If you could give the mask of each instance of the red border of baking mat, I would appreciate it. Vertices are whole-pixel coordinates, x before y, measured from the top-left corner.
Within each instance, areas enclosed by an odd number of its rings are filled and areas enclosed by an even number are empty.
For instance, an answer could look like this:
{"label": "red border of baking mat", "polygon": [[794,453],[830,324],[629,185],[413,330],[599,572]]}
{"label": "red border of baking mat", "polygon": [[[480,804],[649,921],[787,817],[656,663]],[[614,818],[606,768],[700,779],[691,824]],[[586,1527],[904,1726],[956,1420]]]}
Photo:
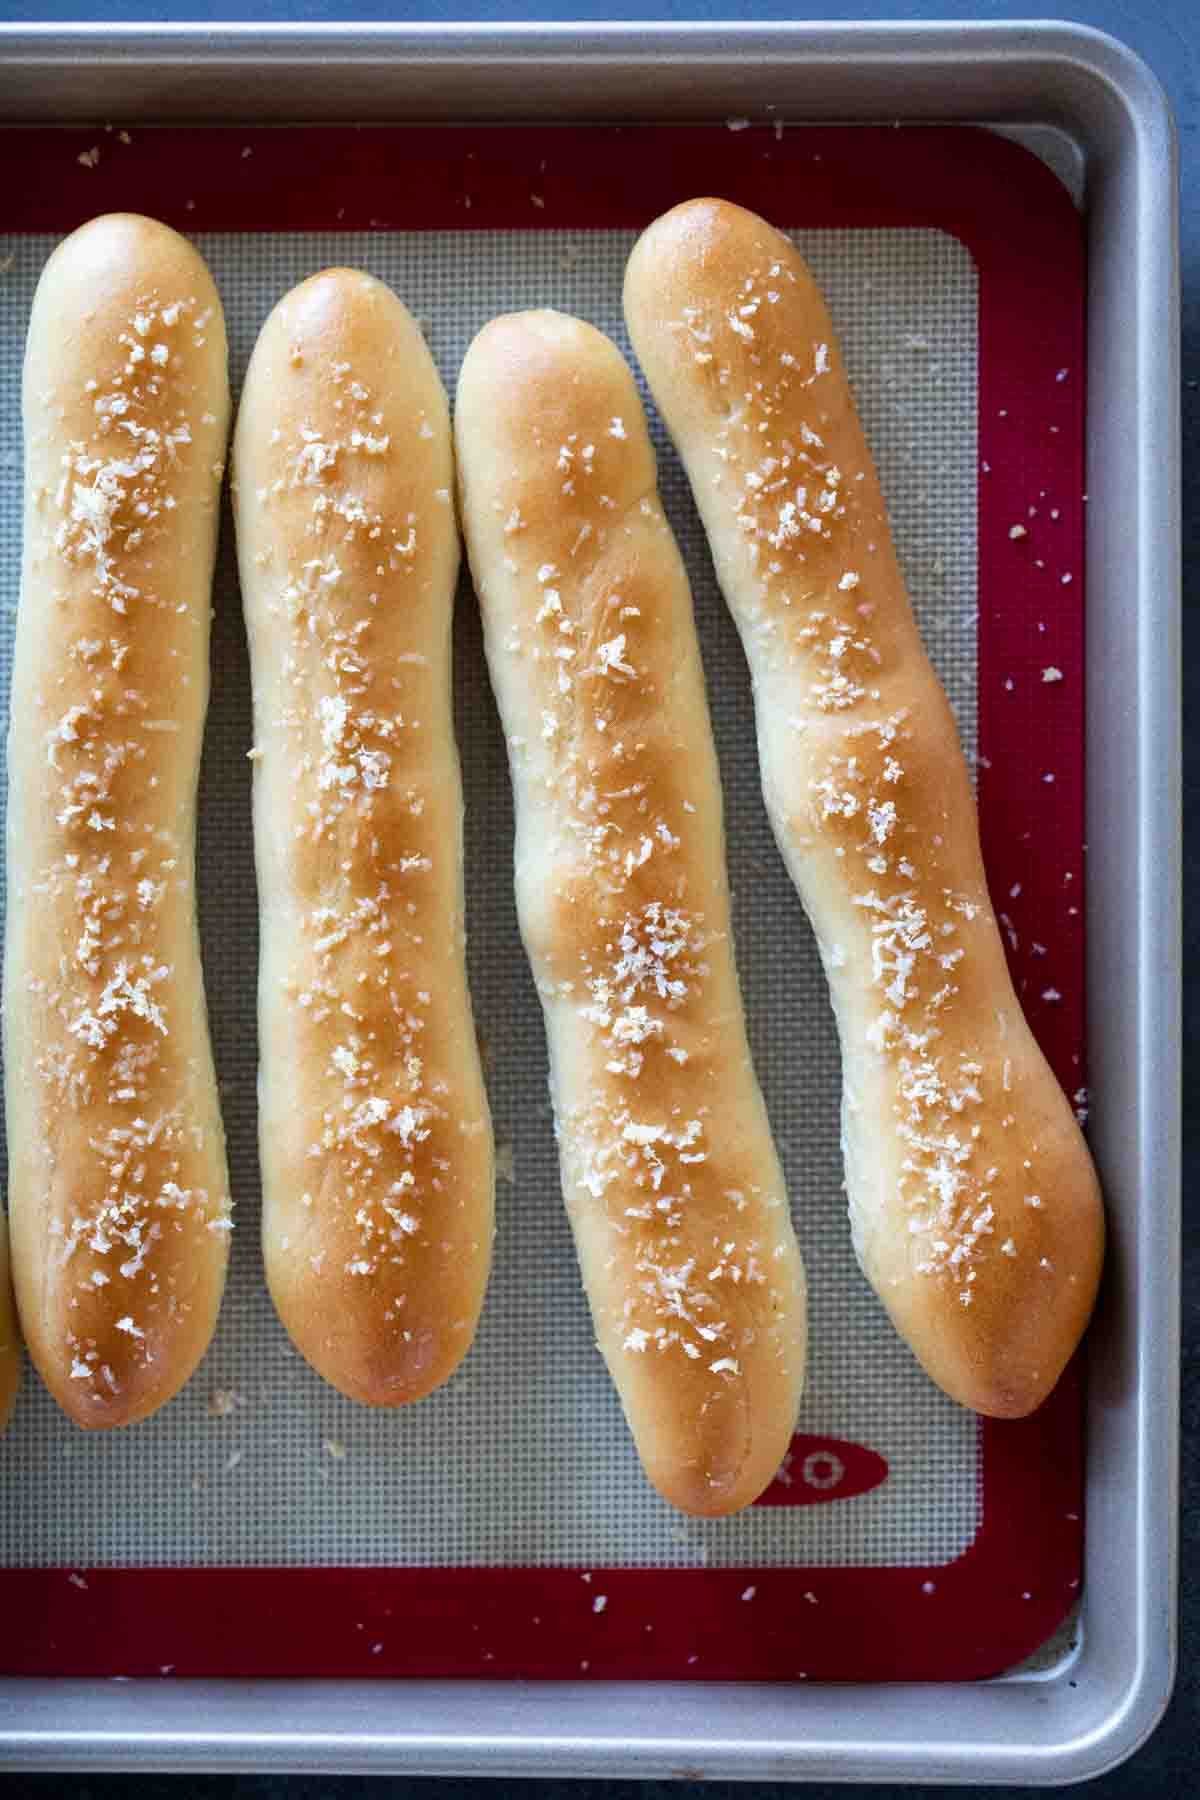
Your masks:
{"label": "red border of baking mat", "polygon": [[[979,268],[979,786],[985,856],[1018,987],[1040,1041],[1069,1094],[1081,1088],[1083,1029],[1083,243],[1082,223],[1063,188],[1034,156],[994,134],[966,129],[707,127],[408,127],[162,130],[5,132],[9,167],[28,171],[5,198],[8,229],[65,232],[102,209],[137,208],[187,230],[637,228],[689,194],[717,191],[792,226],[942,228],[966,244]],[[1008,1668],[1049,1637],[1077,1595],[1081,1568],[1083,1467],[1080,1372],[1074,1366],[1034,1419],[979,1425],[982,1528],[962,1558],[935,1568],[610,1569],[246,1568],[11,1570],[0,1573],[6,1670],[27,1675],[445,1676],[859,1680],[977,1678]],[[772,1500],[832,1499],[852,1485],[854,1447],[840,1446],[851,1475],[830,1487],[830,1461],[808,1465],[820,1478]],[[800,1458],[828,1454],[819,1440],[799,1440]]]}

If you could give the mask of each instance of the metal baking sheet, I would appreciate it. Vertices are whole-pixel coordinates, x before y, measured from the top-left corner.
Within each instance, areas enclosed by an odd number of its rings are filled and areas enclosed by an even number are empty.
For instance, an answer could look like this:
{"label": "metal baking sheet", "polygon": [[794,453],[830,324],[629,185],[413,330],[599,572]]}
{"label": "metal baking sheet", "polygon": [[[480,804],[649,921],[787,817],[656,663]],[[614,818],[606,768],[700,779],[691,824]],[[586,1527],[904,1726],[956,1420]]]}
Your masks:
{"label": "metal baking sheet", "polygon": [[[418,1408],[371,1417],[334,1394],[296,1357],[265,1294],[257,1238],[255,904],[248,836],[248,676],[229,532],[214,592],[213,690],[201,791],[200,918],[237,1216],[229,1291],[206,1367],[177,1403],[131,1434],[80,1436],[33,1382],[0,1455],[0,1598],[22,1621],[0,1673],[31,1676],[91,1675],[700,1679],[982,1679],[1024,1661],[1078,1598],[1082,1531],[1081,1405],[1074,1374],[1031,1422],[980,1425],[926,1381],[854,1268],[840,1195],[839,1064],[822,972],[763,815],[746,674],[682,472],[652,409],[665,501],[692,577],[725,790],[737,944],[754,1050],[812,1277],[810,1378],[788,1465],[761,1504],[733,1521],[682,1521],[647,1488],[593,1344],[556,1187],[541,1022],[512,919],[510,791],[466,584],[460,600],[455,698],[466,794],[469,958],[501,1155],[498,1262],[477,1346],[450,1387]],[[94,211],[132,205],[196,235],[224,298],[236,388],[258,327],[282,288],[332,259],[367,265],[414,305],[449,385],[478,324],[508,306],[553,301],[624,340],[620,284],[638,228],[685,191],[719,190],[766,211],[798,204],[803,246],[830,300],[885,486],[916,612],[979,774],[985,848],[1019,987],[1061,1082],[1082,1102],[1082,239],[1073,201],[1036,158],[977,128],[775,128],[733,120],[702,126],[11,129],[7,149],[37,176],[13,206],[0,311],[0,441],[18,442],[19,355],[35,280],[58,235]],[[0,472],[0,594],[15,594],[19,552],[19,466]],[[0,611],[0,707],[13,617]]]}
{"label": "metal baking sheet", "polygon": [[[851,1706],[833,1689],[622,1687],[616,1712],[604,1688],[508,1691],[338,1683],[270,1689],[242,1686],[23,1686],[0,1692],[2,1754],[21,1763],[124,1762],[140,1743],[164,1766],[390,1767],[590,1772],[784,1774],[1033,1780],[1093,1773],[1144,1736],[1170,1684],[1170,1638],[1150,1636],[1174,1570],[1150,1559],[1171,1514],[1172,1333],[1175,1329],[1171,1211],[1138,1204],[1157,1182],[1172,1197],[1172,1118],[1146,1112],[1146,1094],[1173,1095],[1170,974],[1151,977],[1150,946],[1174,942],[1170,869],[1174,846],[1170,752],[1172,627],[1171,488],[1159,483],[1152,512],[1128,513],[1149,491],[1150,472],[1174,466],[1163,436],[1171,407],[1150,407],[1172,321],[1169,171],[1155,192],[1145,133],[1170,139],[1161,101],[1138,64],[1086,33],[1023,34],[1019,56],[1011,32],[981,28],[953,40],[970,62],[948,81],[949,47],[925,30],[819,33],[805,27],[758,32],[531,32],[227,33],[199,44],[189,33],[9,34],[0,81],[3,116],[79,117],[81,67],[91,76],[90,107],[123,118],[264,116],[245,83],[255,57],[271,44],[275,117],[414,117],[451,83],[457,116],[528,116],[569,110],[580,57],[591,79],[589,110],[637,118],[647,56],[654,62],[657,115],[725,117],[775,109],[794,122],[807,116],[805,75],[823,63],[822,103],[848,118],[895,114],[897,93],[924,116],[1001,119],[1027,115],[1036,92],[1049,122],[1073,135],[1092,180],[1091,407],[1106,425],[1093,444],[1088,753],[1092,772],[1092,961],[1107,977],[1092,984],[1093,1132],[1113,1213],[1122,1306],[1107,1310],[1093,1355],[1088,1588],[1104,1598],[1086,1617],[1082,1649],[1072,1669],[971,1690],[858,1691]],[[1122,282],[1137,278],[1141,320],[1159,321],[1141,352],[1140,385],[1120,389],[1129,364],[1104,355],[1106,329],[1117,336]],[[1104,578],[1110,564],[1095,554],[1106,532],[1119,529],[1138,546],[1138,605]],[[1117,487],[1116,444],[1142,458],[1147,482]],[[1128,1015],[1146,1028],[1140,1061],[1115,1026]],[[338,73],[315,104],[309,78],[315,61]],[[1153,852],[1156,888],[1121,880],[1128,864],[1146,869]],[[121,62],[111,55],[115,38],[134,39],[142,55]],[[1141,181],[1138,207],[1121,211],[1122,185]],[[1146,1497],[1143,1509],[1111,1505],[1135,1490]],[[19,94],[11,76],[24,58]]]}

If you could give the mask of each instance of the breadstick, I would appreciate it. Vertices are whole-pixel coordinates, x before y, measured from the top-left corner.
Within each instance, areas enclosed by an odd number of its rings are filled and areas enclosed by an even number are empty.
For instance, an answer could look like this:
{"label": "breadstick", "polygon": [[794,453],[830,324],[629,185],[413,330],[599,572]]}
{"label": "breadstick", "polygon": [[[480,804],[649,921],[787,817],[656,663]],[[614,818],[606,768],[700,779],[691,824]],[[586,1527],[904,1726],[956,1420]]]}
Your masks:
{"label": "breadstick", "polygon": [[507,740],[516,801],[516,887],[520,925],[544,1010],[564,1193],[599,1341],[651,1482],[677,1507],[699,1514],[728,1514],[750,1503],[777,1472],[794,1426],[805,1366],[805,1289],[783,1178],[746,1041],[731,938],[719,781],[686,574],[657,496],[654,458],[633,378],[615,347],[591,327],[549,311],[502,317],[482,330],[467,354],[458,389],[456,428],[465,538],[485,625],[487,658]]}
{"label": "breadstick", "polygon": [[261,912],[259,1008],[263,1242],[269,1288],[291,1338],[318,1373],[351,1398],[380,1407],[416,1400],[449,1378],[473,1342],[492,1252],[494,1185],[491,1127],[465,976],[461,783],[450,708],[452,612],[459,558],[447,396],[414,319],[381,282],[337,268],[312,277],[282,299],[262,329],[245,382],[235,439],[237,537],[254,686],[254,824]]}
{"label": "breadstick", "polygon": [[194,891],[195,804],[202,730],[207,703],[211,584],[229,407],[224,320],[210,275],[193,247],[162,224],[132,215],[107,215],[81,228],[50,257],[33,302],[24,370],[25,483],[24,556],[15,648],[9,752],[8,901],[4,1021],[13,1270],[22,1328],[32,1358],[60,1406],[81,1426],[118,1426],[149,1415],[184,1384],[209,1343],[221,1299],[230,1227],[227,1171],[204,1002]]}
{"label": "breadstick", "polygon": [[11,1414],[19,1382],[21,1354],[16,1314],[11,1285],[7,1218],[5,1214],[0,1211],[0,1434],[4,1431]]}
{"label": "breadstick", "polygon": [[795,248],[760,219],[725,202],[698,199],[666,214],[641,237],[628,266],[624,298],[631,336],[659,408],[681,453],[751,668],[764,795],[781,851],[812,923],[830,986],[843,1053],[842,1128],[853,1243],[863,1270],[927,1372],[954,1399],[985,1414],[1023,1416],[1052,1390],[1083,1332],[1094,1300],[1104,1248],[1098,1182],[1073,1114],[1023,1018],[987,895],[972,792],[949,706],[924,653],[894,553],[883,500],[824,302]]}

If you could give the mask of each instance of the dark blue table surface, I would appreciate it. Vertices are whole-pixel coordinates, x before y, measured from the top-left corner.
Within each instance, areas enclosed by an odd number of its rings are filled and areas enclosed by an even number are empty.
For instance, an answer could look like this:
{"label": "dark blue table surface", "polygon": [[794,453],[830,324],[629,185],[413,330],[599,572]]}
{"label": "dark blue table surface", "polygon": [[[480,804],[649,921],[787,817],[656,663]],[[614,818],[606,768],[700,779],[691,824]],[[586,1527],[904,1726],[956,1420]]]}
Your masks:
{"label": "dark blue table surface", "polygon": [[[720,21],[741,18],[769,22],[800,18],[845,21],[942,19],[955,16],[994,21],[1050,15],[1102,28],[1125,41],[1147,61],[1167,90],[1179,130],[1182,168],[1185,800],[1184,1047],[1184,1296],[1181,1661],[1175,1697],[1159,1730],[1129,1763],[1081,1790],[1099,1800],[1184,1800],[1200,1791],[1200,1765],[1194,1766],[1200,1710],[1200,1595],[1194,1554],[1200,1534],[1200,1227],[1185,1198],[1200,1163],[1200,1106],[1193,1102],[1197,1016],[1200,1011],[1200,936],[1191,899],[1200,900],[1200,856],[1191,826],[1200,788],[1200,720],[1186,730],[1188,702],[1200,700],[1200,636],[1193,615],[1200,604],[1200,0],[1091,0],[1088,4],[1038,7],[1037,0],[882,0],[871,6],[828,0],[815,7],[774,0],[623,4],[593,0],[516,0],[511,7],[419,0],[405,7],[382,0],[193,0],[178,7],[142,0],[52,0],[22,7],[0,0],[0,19],[32,21],[288,21],[307,24],[338,21],[446,22],[514,18],[534,21],[623,19]],[[560,1800],[567,1795],[595,1800],[760,1800],[797,1791],[777,1784],[502,1781],[243,1776],[0,1776],[1,1800],[67,1800],[342,1800],[365,1791],[392,1800],[461,1796],[471,1800]],[[815,1797],[933,1795],[946,1790],[816,1784],[800,1791]],[[1015,1789],[978,1788],[978,1800],[1001,1800]]]}

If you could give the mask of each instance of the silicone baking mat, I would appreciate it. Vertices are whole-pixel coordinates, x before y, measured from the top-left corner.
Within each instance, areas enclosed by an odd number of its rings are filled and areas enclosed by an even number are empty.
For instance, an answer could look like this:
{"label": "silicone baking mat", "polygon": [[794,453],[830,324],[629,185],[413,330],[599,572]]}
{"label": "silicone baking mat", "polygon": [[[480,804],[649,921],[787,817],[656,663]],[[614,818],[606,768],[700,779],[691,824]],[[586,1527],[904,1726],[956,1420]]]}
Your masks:
{"label": "silicone baking mat", "polygon": [[[759,794],[749,682],[680,469],[652,412],[664,499],[691,572],[723,775],[737,943],[751,1036],[809,1270],[812,1342],[800,1437],[765,1501],[732,1521],[696,1521],[672,1512],[644,1481],[590,1331],[558,1189],[540,1017],[516,931],[511,892],[511,800],[469,585],[458,595],[456,705],[467,805],[466,854],[472,990],[486,1057],[500,1168],[495,1266],[477,1346],[447,1389],[411,1410],[370,1414],[325,1387],[293,1351],[268,1302],[258,1259],[254,999],[257,928],[249,818],[250,699],[231,533],[226,520],[214,598],[213,689],[201,793],[200,902],[207,981],[237,1216],[229,1285],[214,1346],[186,1391],[156,1418],[124,1434],[78,1434],[30,1374],[0,1454],[0,1594],[18,1625],[10,1672],[801,1676],[976,1675],[1011,1665],[1054,1629],[1079,1586],[1079,1403],[1073,1375],[1034,1422],[983,1427],[935,1391],[894,1334],[852,1262],[837,1139],[839,1056],[818,959],[773,844]],[[283,290],[330,262],[365,267],[392,284],[421,320],[449,390],[474,331],[497,311],[549,303],[591,319],[627,349],[619,302],[624,263],[640,225],[689,192],[718,189],[791,229],[828,295],[880,470],[915,608],[978,772],[989,873],[1026,1005],[1062,1080],[1081,1099],[1081,494],[1081,257],[1078,221],[1062,189],[1028,154],[980,132],[765,131],[736,122],[702,130],[126,132],[27,134],[43,177],[0,261],[0,686],[6,703],[20,552],[19,369],[27,311],[41,266],[65,229],[113,206],[155,212],[197,238],[226,304],[235,390],[262,320]]]}

